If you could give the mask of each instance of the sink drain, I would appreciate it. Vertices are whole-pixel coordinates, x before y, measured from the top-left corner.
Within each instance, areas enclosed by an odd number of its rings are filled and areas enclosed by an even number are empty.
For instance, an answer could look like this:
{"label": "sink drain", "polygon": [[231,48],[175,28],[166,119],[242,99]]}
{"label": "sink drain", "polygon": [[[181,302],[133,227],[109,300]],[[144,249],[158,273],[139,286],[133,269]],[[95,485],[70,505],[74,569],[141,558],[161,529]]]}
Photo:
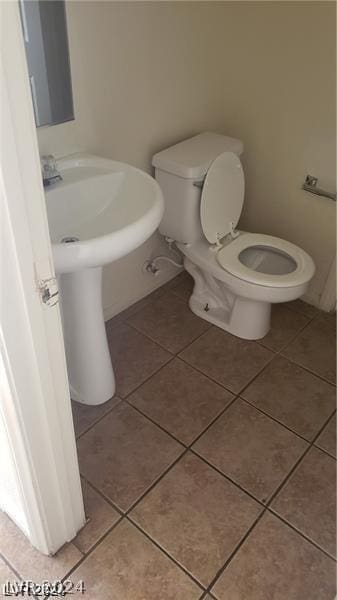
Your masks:
{"label": "sink drain", "polygon": [[68,236],[70,237],[66,237],[62,238],[61,243],[71,243],[80,241],[79,238],[78,238],[74,236]]}

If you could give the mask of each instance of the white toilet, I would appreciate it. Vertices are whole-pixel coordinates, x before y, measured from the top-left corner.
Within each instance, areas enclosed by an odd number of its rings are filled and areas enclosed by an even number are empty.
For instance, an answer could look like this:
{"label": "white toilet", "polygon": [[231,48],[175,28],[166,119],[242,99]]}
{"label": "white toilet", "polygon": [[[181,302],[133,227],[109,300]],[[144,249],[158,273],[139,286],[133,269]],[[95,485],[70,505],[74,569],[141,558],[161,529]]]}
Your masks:
{"label": "white toilet", "polygon": [[271,303],[287,302],[303,296],[315,271],[313,260],[305,251],[291,243],[276,237],[235,230],[243,208],[244,194],[244,175],[240,159],[243,149],[242,141],[213,133],[202,133],[156,154],[151,162],[155,168],[155,177],[162,189],[165,205],[164,215],[159,228],[163,235],[175,241],[184,255],[184,266],[194,279],[194,289],[188,305],[194,313],[238,337],[248,339],[259,339],[265,336],[270,328]]}

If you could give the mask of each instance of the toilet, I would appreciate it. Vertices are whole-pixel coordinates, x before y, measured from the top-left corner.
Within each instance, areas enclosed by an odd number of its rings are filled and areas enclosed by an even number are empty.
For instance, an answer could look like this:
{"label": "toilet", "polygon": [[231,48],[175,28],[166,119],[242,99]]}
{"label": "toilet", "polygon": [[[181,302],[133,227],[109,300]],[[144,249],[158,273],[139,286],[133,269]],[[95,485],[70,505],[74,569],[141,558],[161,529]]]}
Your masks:
{"label": "toilet", "polygon": [[193,278],[194,286],[188,305],[195,314],[238,337],[251,340],[263,338],[270,329],[271,304],[286,302],[297,299],[306,292],[315,270],[313,260],[304,250],[289,242],[273,236],[242,231],[236,229],[242,211],[244,199],[244,175],[240,157],[243,151],[243,143],[239,140],[211,132],[204,132],[155,154],[152,163],[155,168],[155,177],[163,192],[165,208],[159,231],[170,241],[174,240],[184,256],[184,266]]}

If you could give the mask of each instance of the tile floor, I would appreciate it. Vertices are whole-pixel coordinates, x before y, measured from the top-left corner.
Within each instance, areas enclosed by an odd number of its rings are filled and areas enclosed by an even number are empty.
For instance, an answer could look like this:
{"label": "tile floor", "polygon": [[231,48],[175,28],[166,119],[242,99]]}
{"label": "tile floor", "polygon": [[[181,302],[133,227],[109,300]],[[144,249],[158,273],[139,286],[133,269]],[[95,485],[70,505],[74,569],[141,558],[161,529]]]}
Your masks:
{"label": "tile floor", "polygon": [[0,517],[0,578],[29,578],[37,580],[61,578],[85,581],[87,600],[333,600],[335,593],[335,478],[336,456],[335,433],[335,319],[300,301],[274,307],[271,332],[258,343],[237,339],[193,315],[186,304],[192,288],[189,276],[185,273],[106,324],[117,381],[117,396],[99,408],[72,404],[86,511],[89,521],[82,531],[54,557],[41,557],[3,513]]}

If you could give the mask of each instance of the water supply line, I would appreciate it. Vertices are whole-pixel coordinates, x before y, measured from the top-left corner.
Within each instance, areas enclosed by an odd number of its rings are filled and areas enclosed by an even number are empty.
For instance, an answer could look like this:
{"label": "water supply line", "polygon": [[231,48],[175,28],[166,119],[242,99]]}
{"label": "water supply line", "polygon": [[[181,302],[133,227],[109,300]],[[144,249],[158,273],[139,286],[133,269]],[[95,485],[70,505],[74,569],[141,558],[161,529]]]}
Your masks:
{"label": "water supply line", "polygon": [[[145,271],[154,275],[158,275],[161,269],[156,265],[160,261],[165,261],[171,264],[177,268],[183,268],[183,262],[178,262],[167,256],[163,255],[159,255],[150,260],[145,262],[144,269]],[[175,242],[172,238],[165,237],[165,240],[168,244],[170,251],[175,253],[180,259],[180,255],[177,249],[172,247]]]}

